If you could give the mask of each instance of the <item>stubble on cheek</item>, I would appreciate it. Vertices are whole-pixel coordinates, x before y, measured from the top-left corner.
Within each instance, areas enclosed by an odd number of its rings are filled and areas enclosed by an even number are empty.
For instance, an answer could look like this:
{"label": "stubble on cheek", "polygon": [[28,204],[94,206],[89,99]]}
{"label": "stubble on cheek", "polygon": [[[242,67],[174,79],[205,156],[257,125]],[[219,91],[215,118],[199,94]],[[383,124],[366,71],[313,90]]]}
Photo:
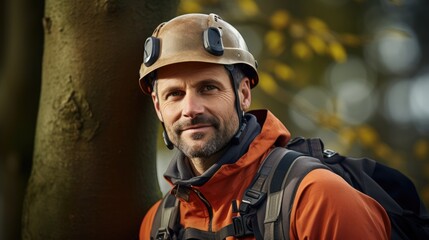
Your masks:
{"label": "stubble on cheek", "polygon": [[[219,147],[221,139],[217,137],[220,126],[220,124],[216,118],[205,116],[201,116],[190,120],[184,120],[173,125],[170,132],[172,135],[172,140],[176,147],[181,151],[188,157],[207,157],[216,152]],[[197,124],[209,124],[212,128],[213,132],[196,132],[189,134],[183,132],[182,130],[188,127]]]}

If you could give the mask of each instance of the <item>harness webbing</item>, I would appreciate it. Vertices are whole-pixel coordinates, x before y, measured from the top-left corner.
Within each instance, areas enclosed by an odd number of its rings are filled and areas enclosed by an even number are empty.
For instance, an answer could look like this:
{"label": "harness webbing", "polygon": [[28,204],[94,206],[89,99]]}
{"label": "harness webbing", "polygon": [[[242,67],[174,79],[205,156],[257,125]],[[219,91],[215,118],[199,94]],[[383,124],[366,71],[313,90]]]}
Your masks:
{"label": "harness webbing", "polygon": [[159,207],[162,211],[158,211],[154,221],[158,218],[160,223],[159,228],[152,229],[152,234],[154,230],[156,230],[155,237],[156,240],[166,240],[173,239],[172,236],[174,236],[177,231],[180,227],[178,220],[180,218],[179,209],[179,203],[178,199],[174,196],[169,193],[162,201],[161,205]]}
{"label": "harness webbing", "polygon": [[197,239],[212,240],[222,240],[229,236],[233,236],[234,231],[233,226],[232,224],[229,225],[216,232],[208,232],[193,228],[188,228],[184,229],[183,233],[182,240],[193,240]]}

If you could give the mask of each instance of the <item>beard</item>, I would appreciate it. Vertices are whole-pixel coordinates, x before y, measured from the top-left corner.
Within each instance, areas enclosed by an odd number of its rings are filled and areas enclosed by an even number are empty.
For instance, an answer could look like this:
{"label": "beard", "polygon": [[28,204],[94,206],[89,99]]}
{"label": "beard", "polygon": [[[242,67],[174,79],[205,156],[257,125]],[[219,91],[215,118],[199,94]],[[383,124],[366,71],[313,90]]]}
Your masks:
{"label": "beard", "polygon": [[[235,133],[238,126],[238,120],[226,121],[224,126],[221,125],[219,120],[213,117],[201,115],[198,116],[190,120],[186,120],[180,121],[173,125],[173,131],[172,138],[173,142],[179,150],[183,152],[188,158],[206,158],[211,156],[217,152],[221,150],[228,144]],[[215,129],[214,134],[210,136],[210,133],[194,133],[190,136],[191,140],[191,143],[187,143],[183,138],[181,134],[183,128],[196,124],[209,124]],[[203,139],[207,137],[207,141],[198,141]]]}

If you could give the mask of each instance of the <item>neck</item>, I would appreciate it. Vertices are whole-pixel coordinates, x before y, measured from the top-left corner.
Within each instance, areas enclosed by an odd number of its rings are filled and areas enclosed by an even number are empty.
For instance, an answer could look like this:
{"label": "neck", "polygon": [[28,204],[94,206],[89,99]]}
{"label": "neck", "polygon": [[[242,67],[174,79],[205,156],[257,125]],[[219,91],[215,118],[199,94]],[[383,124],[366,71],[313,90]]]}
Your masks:
{"label": "neck", "polygon": [[224,151],[221,151],[208,157],[200,158],[188,158],[188,161],[193,172],[195,176],[199,176],[201,175],[212,166],[219,160],[221,156]]}

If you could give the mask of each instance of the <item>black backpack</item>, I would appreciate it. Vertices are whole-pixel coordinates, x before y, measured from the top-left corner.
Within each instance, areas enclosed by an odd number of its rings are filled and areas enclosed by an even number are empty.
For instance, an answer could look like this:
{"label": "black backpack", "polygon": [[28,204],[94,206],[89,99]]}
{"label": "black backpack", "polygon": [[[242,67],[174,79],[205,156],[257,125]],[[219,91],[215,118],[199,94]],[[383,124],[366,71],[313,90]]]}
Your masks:
{"label": "black backpack", "polygon": [[429,239],[429,215],[417,192],[415,187],[411,180],[398,171],[368,158],[352,158],[343,156],[329,149],[324,149],[322,140],[316,138],[310,139],[296,138],[289,142],[286,148],[278,147],[273,150],[264,161],[250,185],[244,194],[239,207],[235,206],[235,201],[232,202],[234,211],[239,212],[238,216],[233,218],[231,224],[216,232],[207,232],[192,228],[184,229],[179,224],[179,202],[174,195],[167,193],[156,213],[151,232],[151,239],[161,240],[174,239],[203,239],[222,240],[229,236],[234,236],[238,238],[246,236],[254,236],[258,239],[289,239],[289,216],[283,216],[282,212],[290,212],[295,194],[299,184],[306,174],[315,169],[325,168],[339,175],[352,186],[356,189],[372,197],[382,205],[390,218],[392,230],[391,239]]}

